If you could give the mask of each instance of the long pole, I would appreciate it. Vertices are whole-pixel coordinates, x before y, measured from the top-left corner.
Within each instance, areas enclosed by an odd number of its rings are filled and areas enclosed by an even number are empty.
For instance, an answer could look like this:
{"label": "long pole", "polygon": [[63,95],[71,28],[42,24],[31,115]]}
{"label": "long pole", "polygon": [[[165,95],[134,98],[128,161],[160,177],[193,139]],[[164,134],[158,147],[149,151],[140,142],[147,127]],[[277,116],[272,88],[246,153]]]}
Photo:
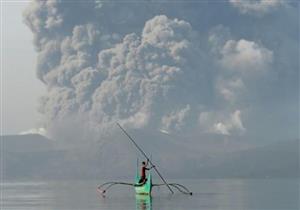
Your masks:
{"label": "long pole", "polygon": [[[142,154],[149,162],[153,168],[153,166],[154,166],[152,162],[145,153],[137,144],[129,134],[123,129],[121,125],[118,122],[116,123],[119,127],[131,141]],[[173,191],[166,181],[162,176],[159,171],[158,171],[156,167],[154,167],[154,169],[158,175],[164,183],[169,189],[172,194],[174,193]]]}

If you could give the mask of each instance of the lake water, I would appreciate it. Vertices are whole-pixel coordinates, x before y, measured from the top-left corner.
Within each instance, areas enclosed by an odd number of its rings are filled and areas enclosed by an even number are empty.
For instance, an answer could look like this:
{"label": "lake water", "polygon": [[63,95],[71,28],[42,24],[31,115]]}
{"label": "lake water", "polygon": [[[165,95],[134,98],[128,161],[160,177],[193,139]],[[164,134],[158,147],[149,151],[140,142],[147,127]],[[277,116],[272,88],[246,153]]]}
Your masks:
{"label": "lake water", "polygon": [[99,196],[96,192],[96,187],[103,182],[99,181],[70,181],[48,182],[7,182],[1,184],[1,192],[2,196],[0,210],[7,210],[97,210],[132,210],[136,209],[143,210],[236,210],[272,210],[294,210],[299,209],[299,180],[295,179],[254,179],[252,180],[242,179],[210,180],[202,179],[197,180],[169,180],[178,182],[187,186],[194,192],[193,196],[184,195],[177,193],[172,196],[169,194],[166,187],[154,188],[152,197],[136,197],[132,188],[123,186],[112,188],[105,197]]}

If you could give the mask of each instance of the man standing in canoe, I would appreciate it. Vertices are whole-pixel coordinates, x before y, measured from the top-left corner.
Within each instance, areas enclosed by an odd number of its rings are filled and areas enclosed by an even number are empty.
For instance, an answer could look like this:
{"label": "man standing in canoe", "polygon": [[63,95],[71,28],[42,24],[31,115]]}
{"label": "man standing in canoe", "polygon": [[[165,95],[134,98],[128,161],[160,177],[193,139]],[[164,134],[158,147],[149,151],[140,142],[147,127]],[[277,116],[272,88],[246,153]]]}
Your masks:
{"label": "man standing in canoe", "polygon": [[150,168],[147,168],[149,161],[147,158],[147,162],[143,161],[142,164],[140,177],[139,184],[145,183],[147,181],[146,176],[146,170],[149,170],[155,167],[153,164]]}

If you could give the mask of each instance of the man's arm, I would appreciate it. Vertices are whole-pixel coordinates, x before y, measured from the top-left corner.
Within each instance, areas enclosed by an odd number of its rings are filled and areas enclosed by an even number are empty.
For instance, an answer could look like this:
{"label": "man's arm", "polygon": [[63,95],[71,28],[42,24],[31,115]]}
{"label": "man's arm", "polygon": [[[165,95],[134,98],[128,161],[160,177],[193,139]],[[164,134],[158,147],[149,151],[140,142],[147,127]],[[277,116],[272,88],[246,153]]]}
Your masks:
{"label": "man's arm", "polygon": [[145,168],[146,170],[150,170],[156,166],[154,165],[153,165],[149,168]]}

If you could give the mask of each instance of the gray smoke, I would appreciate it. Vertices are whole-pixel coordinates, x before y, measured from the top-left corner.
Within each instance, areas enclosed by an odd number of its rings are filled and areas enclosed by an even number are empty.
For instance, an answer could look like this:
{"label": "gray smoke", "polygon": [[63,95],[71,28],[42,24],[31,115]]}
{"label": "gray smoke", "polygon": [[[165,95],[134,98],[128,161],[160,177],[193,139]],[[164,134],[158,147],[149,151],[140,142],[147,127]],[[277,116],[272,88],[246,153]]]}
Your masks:
{"label": "gray smoke", "polygon": [[[34,43],[38,53],[37,76],[47,87],[47,92],[41,100],[39,111],[43,114],[46,127],[55,134],[59,126],[71,122],[79,122],[77,128],[86,130],[82,133],[105,133],[117,121],[127,128],[144,128],[169,132],[182,132],[197,131],[218,133],[226,135],[243,133],[246,129],[242,121],[243,111],[241,106],[236,105],[237,99],[246,86],[248,76],[267,69],[272,64],[272,52],[257,43],[243,39],[235,40],[230,36],[230,31],[221,26],[211,30],[209,37],[204,37],[187,21],[175,18],[170,18],[164,15],[158,15],[168,6],[149,2],[133,3],[90,1],[86,3],[54,0],[50,1],[34,0],[24,13],[25,22],[30,28],[34,35]],[[216,106],[214,102],[221,102],[224,106]]]}

